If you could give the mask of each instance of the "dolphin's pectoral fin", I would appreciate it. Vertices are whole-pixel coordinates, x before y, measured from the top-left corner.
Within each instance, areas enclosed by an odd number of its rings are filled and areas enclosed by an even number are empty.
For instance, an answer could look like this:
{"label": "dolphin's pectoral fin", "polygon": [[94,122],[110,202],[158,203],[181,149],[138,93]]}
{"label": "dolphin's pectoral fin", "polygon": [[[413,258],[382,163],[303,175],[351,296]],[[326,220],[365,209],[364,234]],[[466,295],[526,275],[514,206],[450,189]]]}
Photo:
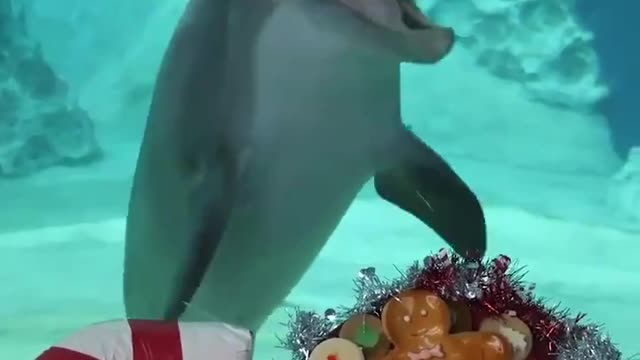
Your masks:
{"label": "dolphin's pectoral fin", "polygon": [[478,200],[473,192],[444,160],[414,134],[407,130],[405,135],[400,136],[395,153],[400,154],[390,166],[376,173],[374,180],[376,191],[381,197],[413,215],[431,228],[449,244],[457,254],[467,257],[482,257],[486,250],[486,227],[483,211]]}
{"label": "dolphin's pectoral fin", "polygon": [[224,150],[217,155],[215,161],[211,164],[204,159],[200,160],[193,174],[193,189],[190,200],[192,219],[195,223],[191,251],[183,269],[170,306],[165,313],[165,319],[175,320],[179,318],[185,310],[201,283],[215,255],[217,247],[224,233],[236,197],[238,178],[243,164],[246,160]]}

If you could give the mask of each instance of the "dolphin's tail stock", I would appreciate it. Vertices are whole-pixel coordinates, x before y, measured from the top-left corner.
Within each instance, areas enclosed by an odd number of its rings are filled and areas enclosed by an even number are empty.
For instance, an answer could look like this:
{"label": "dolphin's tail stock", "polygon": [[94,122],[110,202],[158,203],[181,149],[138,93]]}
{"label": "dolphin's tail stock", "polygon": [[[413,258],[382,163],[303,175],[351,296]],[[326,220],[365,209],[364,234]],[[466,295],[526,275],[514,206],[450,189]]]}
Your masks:
{"label": "dolphin's tail stock", "polygon": [[478,258],[484,256],[487,244],[485,219],[481,205],[473,192],[446,162],[433,150],[408,129],[403,128],[403,132],[392,146],[392,153],[401,155],[376,174],[374,182],[376,190],[381,197],[413,215],[431,228],[449,244],[455,252],[467,258]]}
{"label": "dolphin's tail stock", "polygon": [[[218,144],[217,149],[226,145],[210,133],[227,125],[222,98],[227,67],[228,19],[233,0],[191,0],[187,5],[166,51],[158,77],[136,172],[127,221],[124,282],[125,304],[128,317],[175,320],[184,312],[185,307],[199,286],[213,256],[226,223],[232,189],[227,188],[235,171],[229,168],[231,152],[213,149],[212,143]],[[170,131],[157,131],[158,127],[171,123]],[[198,224],[194,230],[192,224]]]}
{"label": "dolphin's tail stock", "polygon": [[[218,244],[224,232],[229,215],[233,196],[236,192],[231,189],[235,180],[236,171],[231,151],[225,146],[225,142],[222,138],[218,147],[219,151],[212,155],[210,150],[206,153],[197,153],[204,150],[202,146],[195,146],[194,158],[203,163],[203,180],[195,190],[193,196],[189,199],[194,209],[193,214],[198,216],[195,223],[199,224],[193,233],[191,253],[184,265],[173,298],[164,315],[164,319],[179,319],[200,285],[213,258]],[[225,81],[225,74],[228,62],[229,20],[232,0],[205,0],[210,4],[204,9],[187,9],[187,11],[210,11],[212,17],[207,20],[209,28],[207,32],[210,43],[206,46],[216,50],[215,59],[216,63],[204,64],[207,68],[206,72],[217,72],[209,80],[217,82],[217,88],[223,89],[221,82]],[[211,93],[213,106],[219,109],[223,106],[222,93],[219,91]],[[195,119],[203,124],[212,121],[219,124],[227,125],[228,119]],[[211,115],[215,117],[226,117],[227,113],[223,111],[214,111]],[[186,147],[192,149],[191,145]]]}

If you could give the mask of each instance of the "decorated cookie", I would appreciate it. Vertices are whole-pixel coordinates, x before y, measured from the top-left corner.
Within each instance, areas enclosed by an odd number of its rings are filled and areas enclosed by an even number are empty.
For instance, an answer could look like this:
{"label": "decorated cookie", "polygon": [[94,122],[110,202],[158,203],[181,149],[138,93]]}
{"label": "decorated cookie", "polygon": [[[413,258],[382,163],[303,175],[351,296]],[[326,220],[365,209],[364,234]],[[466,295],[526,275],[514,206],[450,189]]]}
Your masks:
{"label": "decorated cookie", "polygon": [[394,297],[384,306],[382,314],[382,322],[384,331],[392,343],[398,348],[414,348],[419,347],[423,342],[423,338],[417,334],[426,335],[433,338],[448,335],[451,327],[451,316],[447,305],[441,298],[430,292],[422,290],[409,290],[398,294]]}
{"label": "decorated cookie", "polygon": [[360,347],[347,339],[339,338],[331,338],[322,342],[315,347],[309,356],[309,360],[365,360],[364,355]]}
{"label": "decorated cookie", "polygon": [[510,343],[500,334],[488,332],[464,332],[450,335],[451,325],[451,313],[446,302],[435,294],[425,290],[407,290],[397,295],[388,302],[383,309],[382,316],[383,329],[395,347],[384,360],[418,360],[439,359],[490,360],[513,360],[513,350]]}
{"label": "decorated cookie", "polygon": [[372,315],[364,314],[356,314],[343,323],[339,333],[339,337],[349,340],[362,348],[364,355],[367,360],[375,360],[382,359],[390,350],[391,344],[382,330],[382,323],[380,319]]}
{"label": "decorated cookie", "polygon": [[464,302],[458,301],[447,301],[448,308],[451,314],[451,326],[450,333],[456,333],[472,331],[472,314],[470,308]]}
{"label": "decorated cookie", "polygon": [[508,315],[504,315],[496,318],[488,318],[482,321],[480,325],[480,331],[494,332],[500,334],[510,342],[514,351],[514,360],[525,360],[529,355],[533,347],[533,335],[530,328],[522,320],[515,316]]}

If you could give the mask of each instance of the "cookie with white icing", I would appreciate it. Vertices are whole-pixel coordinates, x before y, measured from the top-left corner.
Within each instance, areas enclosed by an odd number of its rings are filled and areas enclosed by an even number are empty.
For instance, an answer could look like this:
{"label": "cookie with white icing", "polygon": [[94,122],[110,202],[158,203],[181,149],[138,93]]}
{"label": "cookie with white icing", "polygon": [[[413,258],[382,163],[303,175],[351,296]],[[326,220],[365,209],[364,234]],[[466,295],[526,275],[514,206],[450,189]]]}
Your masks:
{"label": "cookie with white icing", "polygon": [[514,353],[514,360],[526,360],[533,348],[533,335],[528,325],[516,316],[506,314],[500,317],[495,317],[484,319],[480,325],[479,331],[493,332],[501,335],[509,341],[513,347]]}
{"label": "cookie with white icing", "polygon": [[315,347],[309,356],[309,360],[365,360],[365,358],[361,348],[349,340],[341,338],[331,338],[322,342]]}

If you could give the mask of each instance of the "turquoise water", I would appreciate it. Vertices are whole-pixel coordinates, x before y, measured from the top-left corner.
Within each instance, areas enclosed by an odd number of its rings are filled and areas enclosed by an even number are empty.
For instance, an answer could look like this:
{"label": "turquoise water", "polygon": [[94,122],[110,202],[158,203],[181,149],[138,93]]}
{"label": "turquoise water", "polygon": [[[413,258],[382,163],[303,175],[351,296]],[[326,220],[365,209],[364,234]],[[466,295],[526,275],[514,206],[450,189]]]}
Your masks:
{"label": "turquoise water", "polygon": [[[402,92],[402,116],[416,133],[446,158],[480,198],[487,216],[490,255],[505,253],[529,269],[527,280],[537,283],[539,294],[588,315],[591,320],[601,323],[627,357],[640,352],[637,330],[640,323],[640,264],[636,258],[640,251],[640,159],[616,144],[620,134],[599,104],[607,95],[612,82],[607,82],[591,29],[581,23],[570,2],[552,0],[489,2],[479,7],[469,0],[423,2],[428,13],[455,28],[461,39],[451,54],[436,66],[403,65]],[[0,273],[0,359],[32,359],[44,349],[89,323],[123,317],[121,282],[126,209],[136,158],[158,63],[184,5],[185,0],[91,2],[64,0],[64,7],[49,0],[16,1],[11,16],[3,16],[7,0],[0,0],[0,19],[11,25],[0,30],[22,45],[10,47],[12,59],[35,59],[18,77],[17,66],[0,66],[0,96],[11,90],[21,98],[18,111],[0,97],[0,168],[5,176],[0,179]],[[293,305],[316,310],[352,304],[351,280],[363,266],[375,266],[383,276],[444,246],[444,242],[414,218],[378,198],[368,183],[305,277],[258,334],[257,360],[286,359],[288,355],[276,347],[275,335],[285,333],[285,311]],[[37,118],[58,109],[68,109],[51,124]],[[37,81],[47,73],[43,68],[52,69],[57,81]],[[634,134],[624,133],[625,144],[633,144]],[[18,15],[23,4],[25,33]],[[635,144],[640,147],[640,134],[635,135]]]}

